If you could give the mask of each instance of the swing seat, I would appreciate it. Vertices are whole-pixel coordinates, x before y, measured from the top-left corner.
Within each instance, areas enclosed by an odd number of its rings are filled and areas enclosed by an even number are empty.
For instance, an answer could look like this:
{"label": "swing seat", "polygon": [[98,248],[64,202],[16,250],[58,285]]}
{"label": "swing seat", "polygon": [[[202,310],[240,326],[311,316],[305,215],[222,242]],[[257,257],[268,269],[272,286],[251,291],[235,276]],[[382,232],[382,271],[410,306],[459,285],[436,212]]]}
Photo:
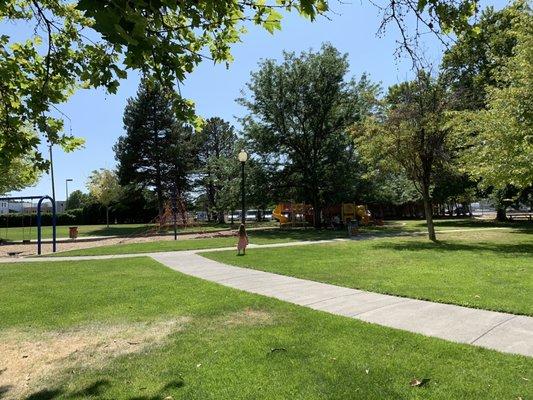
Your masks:
{"label": "swing seat", "polygon": [[29,239],[23,239],[22,242],[23,244],[27,244],[31,243],[31,240]]}
{"label": "swing seat", "polygon": [[6,253],[9,255],[7,256],[13,257],[17,256],[23,253],[20,251],[12,251],[14,252],[10,252]]}

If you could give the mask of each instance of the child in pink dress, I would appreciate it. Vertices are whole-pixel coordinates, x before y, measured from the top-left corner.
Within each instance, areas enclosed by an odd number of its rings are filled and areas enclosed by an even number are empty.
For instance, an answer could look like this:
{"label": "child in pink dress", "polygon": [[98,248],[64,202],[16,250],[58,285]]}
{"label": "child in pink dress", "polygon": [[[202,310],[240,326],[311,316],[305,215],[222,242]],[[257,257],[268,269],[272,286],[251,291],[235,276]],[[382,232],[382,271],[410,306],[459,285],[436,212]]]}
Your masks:
{"label": "child in pink dress", "polygon": [[239,238],[237,246],[238,254],[239,256],[241,253],[241,249],[242,251],[244,256],[245,254],[245,250],[247,246],[249,243],[248,237],[245,229],[245,225],[241,224],[239,228],[238,235]]}

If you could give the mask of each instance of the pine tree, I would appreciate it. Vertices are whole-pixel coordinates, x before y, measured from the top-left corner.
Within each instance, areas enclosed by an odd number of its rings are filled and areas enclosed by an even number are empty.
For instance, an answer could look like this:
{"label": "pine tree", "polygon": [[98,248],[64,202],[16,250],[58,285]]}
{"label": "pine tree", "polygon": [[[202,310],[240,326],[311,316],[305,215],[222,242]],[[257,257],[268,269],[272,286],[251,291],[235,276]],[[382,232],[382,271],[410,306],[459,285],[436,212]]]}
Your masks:
{"label": "pine tree", "polygon": [[195,163],[194,134],[192,127],[180,123],[176,118],[172,110],[170,91],[151,79],[145,78],[141,83],[135,98],[128,99],[123,118],[125,135],[121,136],[114,147],[115,157],[118,162],[118,174],[121,184],[126,185],[133,184],[141,188],[149,188],[155,191],[159,215],[163,214],[165,200],[169,198],[175,193],[179,196],[183,196],[189,187],[189,175]]}
{"label": "pine tree", "polygon": [[231,204],[231,197],[227,194],[234,191],[230,187],[235,184],[234,180],[238,175],[238,164],[236,160],[236,145],[237,137],[233,127],[229,123],[218,117],[214,117],[208,119],[199,137],[199,148],[198,155],[201,167],[199,171],[200,178],[198,183],[205,196],[209,221],[214,213],[218,222],[224,222],[224,213]]}

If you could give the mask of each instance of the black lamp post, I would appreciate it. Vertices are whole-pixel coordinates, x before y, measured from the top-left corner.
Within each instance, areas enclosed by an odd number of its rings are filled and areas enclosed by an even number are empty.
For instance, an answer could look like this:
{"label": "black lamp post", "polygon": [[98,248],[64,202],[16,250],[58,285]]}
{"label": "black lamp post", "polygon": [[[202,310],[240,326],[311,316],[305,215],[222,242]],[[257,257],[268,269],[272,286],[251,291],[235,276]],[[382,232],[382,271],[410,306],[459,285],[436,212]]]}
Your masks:
{"label": "black lamp post", "polygon": [[241,150],[238,155],[238,160],[240,161],[241,165],[241,221],[244,225],[245,221],[245,164],[248,159],[248,155],[245,150]]}

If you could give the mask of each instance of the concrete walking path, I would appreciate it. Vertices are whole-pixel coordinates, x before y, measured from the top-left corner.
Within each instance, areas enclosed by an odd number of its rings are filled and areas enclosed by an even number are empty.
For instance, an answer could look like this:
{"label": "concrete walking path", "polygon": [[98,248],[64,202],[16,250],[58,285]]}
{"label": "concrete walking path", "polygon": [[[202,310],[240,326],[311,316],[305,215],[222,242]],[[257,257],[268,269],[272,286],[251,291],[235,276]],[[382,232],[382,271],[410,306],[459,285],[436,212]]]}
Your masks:
{"label": "concrete walking path", "polygon": [[271,297],[288,302],[318,310],[377,324],[456,342],[469,344],[505,352],[533,357],[533,317],[503,313],[375,293],[306,280],[277,274],[227,265],[207,259],[194,252],[187,252],[179,256],[169,253],[161,253],[150,255],[157,261],[179,272],[241,290]]}
{"label": "concrete walking path", "polygon": [[[234,246],[223,248],[166,252],[92,256],[50,257],[18,258],[5,260],[9,262],[43,262],[93,260],[138,257],[149,257],[179,272],[248,292],[267,296],[295,304],[330,313],[390,327],[461,343],[465,343],[500,351],[533,357],[533,317],[497,312],[381,294],[343,287],[261,271],[227,265],[202,257],[201,252],[235,250]],[[251,248],[287,247],[344,241],[347,239],[332,239],[334,240],[290,242],[261,245],[250,245]]]}

